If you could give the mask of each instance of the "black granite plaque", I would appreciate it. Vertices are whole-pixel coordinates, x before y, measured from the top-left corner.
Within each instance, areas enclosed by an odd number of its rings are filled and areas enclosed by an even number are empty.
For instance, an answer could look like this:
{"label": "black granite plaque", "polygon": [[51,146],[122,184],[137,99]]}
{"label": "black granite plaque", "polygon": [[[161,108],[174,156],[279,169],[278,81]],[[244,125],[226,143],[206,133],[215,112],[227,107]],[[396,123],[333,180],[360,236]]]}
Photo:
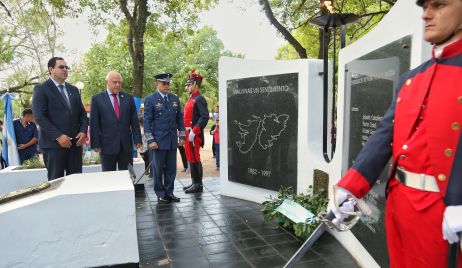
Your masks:
{"label": "black granite plaque", "polygon": [[[345,141],[345,151],[343,173],[351,166],[362,147],[375,130],[393,99],[394,88],[399,79],[399,75],[410,69],[411,36],[407,36],[382,47],[346,65],[346,98],[345,121],[346,130]],[[380,176],[376,184],[364,199],[373,211],[369,217],[362,217],[360,222],[351,230],[381,267],[389,267],[389,261],[386,243],[384,219],[385,203],[385,189],[389,170],[388,165]]]}
{"label": "black granite plaque", "polygon": [[296,192],[297,176],[297,161],[298,83],[298,73],[290,73],[274,75],[239,79],[227,81],[228,147],[228,179],[231,181],[277,191],[282,186],[292,186]]}

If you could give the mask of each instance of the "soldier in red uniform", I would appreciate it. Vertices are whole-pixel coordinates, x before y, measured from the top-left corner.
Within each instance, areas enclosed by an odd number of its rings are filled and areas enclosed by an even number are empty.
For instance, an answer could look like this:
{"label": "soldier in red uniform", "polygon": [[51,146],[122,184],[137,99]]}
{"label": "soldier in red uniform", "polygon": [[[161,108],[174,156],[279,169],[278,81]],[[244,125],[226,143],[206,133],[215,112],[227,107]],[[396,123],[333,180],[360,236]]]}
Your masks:
{"label": "soldier in red uniform", "polygon": [[[394,100],[379,126],[357,157],[353,165],[339,182],[334,197],[329,206],[336,216],[333,222],[337,223],[345,218],[346,212],[351,211],[351,204],[338,207],[349,195],[360,199],[370,190],[391,156],[393,165],[387,188],[388,197],[386,205],[385,222],[391,267],[445,267],[448,259],[448,243],[453,244],[459,242],[462,229],[462,144],[461,135],[462,113],[462,0],[418,0],[417,5],[423,7],[422,19],[425,23],[424,39],[434,45],[431,59],[418,67],[402,75],[398,83]],[[458,267],[462,267],[462,262],[459,258]]]}
{"label": "soldier in red uniform", "polygon": [[185,106],[184,111],[184,125],[185,123],[187,141],[185,144],[186,155],[190,166],[192,183],[191,185],[184,187],[185,193],[197,193],[203,191],[202,179],[203,175],[203,170],[200,155],[200,148],[204,146],[204,129],[206,126],[209,119],[209,112],[207,108],[207,103],[204,97],[200,93],[201,84],[204,77],[193,70],[189,74],[188,80],[186,85],[186,89],[190,97]]}

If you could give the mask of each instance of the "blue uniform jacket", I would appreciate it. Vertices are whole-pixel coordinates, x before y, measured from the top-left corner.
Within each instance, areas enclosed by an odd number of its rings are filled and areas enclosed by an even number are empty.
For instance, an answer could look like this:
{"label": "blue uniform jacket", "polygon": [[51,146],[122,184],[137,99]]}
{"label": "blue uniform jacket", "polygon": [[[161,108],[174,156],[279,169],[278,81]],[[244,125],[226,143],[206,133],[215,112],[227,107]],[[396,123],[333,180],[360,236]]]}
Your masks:
{"label": "blue uniform jacket", "polygon": [[166,103],[158,91],[145,98],[144,107],[144,132],[148,144],[156,141],[159,150],[176,150],[178,143],[178,135],[184,139],[185,135],[185,129],[183,119],[183,114],[178,96],[168,93],[167,96],[168,100]]}

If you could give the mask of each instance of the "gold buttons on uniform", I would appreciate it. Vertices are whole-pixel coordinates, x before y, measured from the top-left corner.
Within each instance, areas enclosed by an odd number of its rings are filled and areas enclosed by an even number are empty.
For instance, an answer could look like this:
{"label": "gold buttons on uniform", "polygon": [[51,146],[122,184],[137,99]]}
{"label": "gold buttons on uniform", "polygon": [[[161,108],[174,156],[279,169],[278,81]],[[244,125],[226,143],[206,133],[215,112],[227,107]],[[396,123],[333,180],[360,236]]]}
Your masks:
{"label": "gold buttons on uniform", "polygon": [[401,160],[405,160],[406,158],[406,156],[405,155],[401,155],[400,158]]}
{"label": "gold buttons on uniform", "polygon": [[445,148],[444,155],[447,157],[451,157],[453,154],[453,150],[449,148],[447,148],[446,150]]}
{"label": "gold buttons on uniform", "polygon": [[398,103],[402,102],[401,101],[401,98],[399,96],[396,101]]}
{"label": "gold buttons on uniform", "polygon": [[441,174],[438,175],[438,180],[442,182],[446,180],[447,177],[445,176],[447,175]]}
{"label": "gold buttons on uniform", "polygon": [[423,110],[427,107],[426,106],[425,104],[421,106],[422,111]]}
{"label": "gold buttons on uniform", "polygon": [[406,85],[409,86],[412,82],[412,80],[411,79],[407,79],[406,81]]}
{"label": "gold buttons on uniform", "polygon": [[452,130],[456,131],[460,129],[460,123],[458,122],[453,122],[451,125]]}
{"label": "gold buttons on uniform", "polygon": [[457,98],[458,102],[462,104],[462,96],[460,96]]}

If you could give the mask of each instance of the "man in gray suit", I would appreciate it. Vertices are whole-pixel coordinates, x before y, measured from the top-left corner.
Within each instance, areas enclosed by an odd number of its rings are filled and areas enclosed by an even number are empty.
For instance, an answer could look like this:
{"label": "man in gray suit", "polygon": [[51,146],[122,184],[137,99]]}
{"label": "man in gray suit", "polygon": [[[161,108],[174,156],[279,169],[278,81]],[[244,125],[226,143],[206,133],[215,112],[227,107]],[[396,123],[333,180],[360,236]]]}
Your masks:
{"label": "man in gray suit", "polygon": [[37,123],[40,127],[39,140],[39,146],[43,153],[44,162],[48,172],[48,180],[53,180],[70,174],[82,172],[82,151],[81,146],[85,141],[88,125],[88,120],[81,99],[78,89],[74,86],[65,82],[68,76],[68,72],[69,68],[63,58],[57,57],[53,57],[48,62],[48,69],[50,77],[48,80],[34,88],[32,107]]}
{"label": "man in gray suit", "polygon": [[117,165],[119,170],[127,170],[129,164],[133,164],[133,159],[132,155],[133,147],[133,141],[139,149],[142,144],[140,128],[135,103],[132,95],[121,91],[122,81],[121,75],[116,71],[112,71],[107,74],[105,81],[107,89],[92,97],[90,119],[90,137],[91,147],[95,152],[99,152],[101,156],[103,171],[115,171]]}

